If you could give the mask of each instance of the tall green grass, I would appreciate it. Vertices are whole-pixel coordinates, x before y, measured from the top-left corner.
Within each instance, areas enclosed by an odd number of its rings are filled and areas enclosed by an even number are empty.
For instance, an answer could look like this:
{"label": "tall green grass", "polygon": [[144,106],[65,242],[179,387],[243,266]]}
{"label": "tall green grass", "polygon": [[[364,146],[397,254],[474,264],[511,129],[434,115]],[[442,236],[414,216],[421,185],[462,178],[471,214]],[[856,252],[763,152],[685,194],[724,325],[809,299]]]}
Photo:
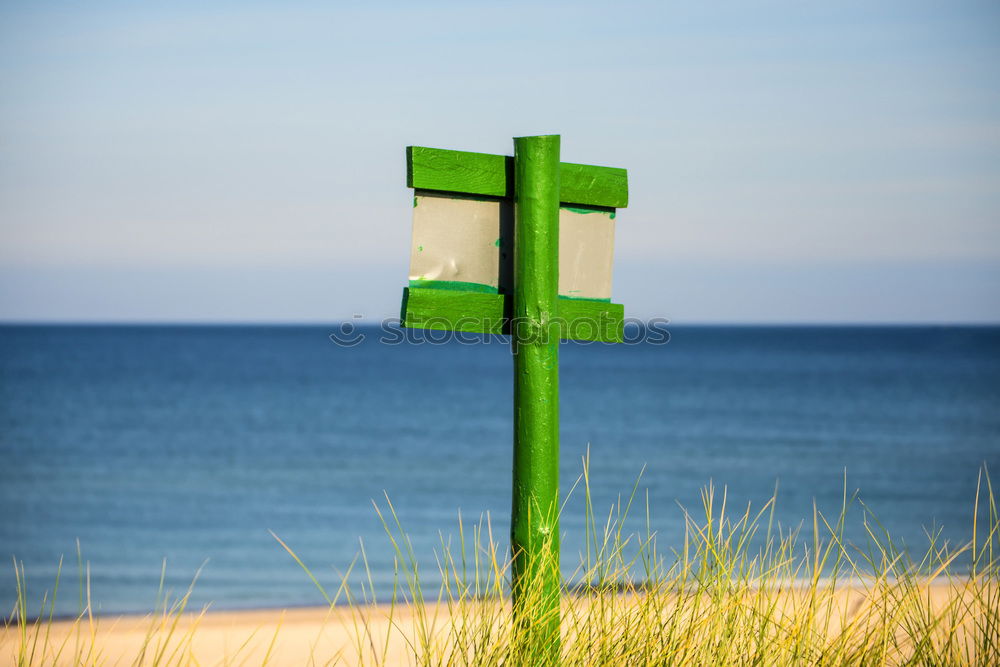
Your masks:
{"label": "tall green grass", "polygon": [[[59,561],[55,582],[51,595],[47,590],[42,596],[40,613],[32,617],[28,608],[28,587],[24,564],[13,559],[17,597],[14,610],[4,620],[4,629],[16,628],[16,643],[9,647],[0,640],[0,664],[13,664],[22,667],[37,665],[102,665],[121,660],[109,660],[102,652],[98,637],[102,629],[102,617],[93,613],[90,583],[90,564],[83,559],[79,541],[77,541],[77,557],[79,588],[79,607],[70,630],[57,639],[52,632],[59,586],[62,578],[63,560]],[[151,666],[192,664],[190,644],[198,619],[208,610],[203,608],[185,632],[177,631],[201,570],[197,572],[185,593],[177,597],[165,589],[166,565],[164,560],[153,610],[149,616],[141,646],[131,664]]]}
{"label": "tall green grass", "polygon": [[[583,494],[585,518],[584,545],[564,587],[560,663],[571,665],[765,665],[1000,664],[1000,586],[997,556],[1000,551],[1000,517],[988,475],[983,470],[971,508],[969,541],[958,545],[945,542],[939,529],[926,532],[926,546],[917,553],[901,546],[858,499],[845,491],[839,512],[831,517],[814,507],[806,529],[782,527],[775,519],[775,497],[758,507],[731,508],[725,489],[705,487],[697,513],[683,509],[684,539],[662,551],[652,528],[650,500],[638,495],[639,483],[606,512],[597,513],[591,494],[587,459],[577,492]],[[288,544],[275,537],[313,582],[331,607],[348,616],[353,644],[336,656],[314,654],[314,664],[342,661],[376,665],[398,659],[401,645],[407,662],[422,665],[542,665],[549,652],[536,639],[545,635],[517,627],[509,601],[511,559],[487,515],[472,523],[459,518],[457,533],[440,539],[433,564],[421,563],[389,496],[374,505],[394,558],[394,582],[388,598],[379,598],[364,545],[340,577],[338,588],[329,591]],[[15,562],[19,602],[8,621],[12,639],[0,649],[0,661],[12,654],[19,665],[54,664],[54,656],[64,663],[102,664],[94,638],[101,618],[92,616],[81,573],[81,628],[74,646],[51,647],[48,635],[58,585],[34,618],[29,614],[23,566]],[[133,664],[195,664],[189,645],[197,624],[178,636],[176,629],[191,591],[177,600],[161,603],[152,619],[145,647]],[[854,545],[845,538],[847,522],[858,513],[866,539]],[[636,513],[645,522],[640,530],[628,530]],[[529,585],[527,596],[538,594],[542,587]]]}
{"label": "tall green grass", "polygon": [[[829,517],[814,507],[807,539],[798,527],[787,529],[775,522],[775,496],[759,507],[729,508],[725,490],[705,487],[697,515],[682,509],[685,526],[683,543],[662,553],[651,527],[649,498],[637,499],[638,484],[604,514],[596,513],[590,489],[589,465],[585,458],[581,481],[585,507],[585,545],[574,572],[565,580],[560,663],[571,665],[689,664],[694,665],[879,665],[883,664],[1000,665],[1000,590],[995,549],[1000,546],[1000,519],[989,477],[981,471],[971,514],[971,540],[956,546],[942,540],[940,530],[928,532],[926,547],[917,557],[893,540],[872,511],[845,490],[839,512]],[[391,639],[373,634],[374,619],[388,616],[390,627],[406,645],[415,665],[535,665],[548,651],[531,640],[545,634],[519,631],[509,601],[511,559],[494,535],[488,515],[470,526],[459,518],[457,539],[441,539],[434,563],[441,582],[434,599],[427,600],[420,565],[389,496],[375,506],[393,551],[396,577],[388,607],[376,608],[375,590],[363,549],[357,563],[368,576],[352,587],[348,572],[337,591],[348,600],[358,630],[352,660],[364,664],[385,664]],[[852,545],[844,538],[849,509],[858,502],[867,542]],[[639,504],[645,514],[645,530],[629,532],[624,526]],[[397,621],[401,604],[412,622]],[[310,577],[309,568],[283,544]],[[540,596],[541,586],[528,587]]]}

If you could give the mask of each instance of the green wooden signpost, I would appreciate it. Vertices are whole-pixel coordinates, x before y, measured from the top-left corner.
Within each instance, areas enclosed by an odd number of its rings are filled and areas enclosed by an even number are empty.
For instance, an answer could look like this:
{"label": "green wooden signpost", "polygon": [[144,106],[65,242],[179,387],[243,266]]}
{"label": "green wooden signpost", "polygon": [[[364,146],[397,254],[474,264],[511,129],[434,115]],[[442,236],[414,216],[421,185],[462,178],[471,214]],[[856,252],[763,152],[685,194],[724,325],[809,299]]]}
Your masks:
{"label": "green wooden signpost", "polygon": [[627,206],[627,173],[625,169],[561,163],[559,135],[514,138],[514,157],[416,147],[407,148],[407,185],[415,190],[413,243],[409,286],[404,289],[401,322],[404,327],[510,335],[514,366],[513,494],[511,519],[512,599],[515,622],[533,646],[547,647],[539,662],[558,661],[561,584],[559,568],[558,485],[559,441],[559,340],[623,341],[623,306],[610,302],[611,264],[615,209]]}

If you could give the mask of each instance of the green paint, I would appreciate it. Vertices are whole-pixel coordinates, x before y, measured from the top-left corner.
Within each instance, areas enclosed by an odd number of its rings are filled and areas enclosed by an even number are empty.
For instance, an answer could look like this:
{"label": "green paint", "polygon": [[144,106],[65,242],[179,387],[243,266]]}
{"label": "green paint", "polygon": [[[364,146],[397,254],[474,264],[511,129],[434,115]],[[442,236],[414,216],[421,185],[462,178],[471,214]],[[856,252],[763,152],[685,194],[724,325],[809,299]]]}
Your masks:
{"label": "green paint", "polygon": [[559,571],[558,408],[558,357],[559,345],[558,306],[558,225],[560,169],[559,162],[560,139],[558,135],[515,138],[514,302],[511,341],[514,360],[514,452],[511,526],[512,574],[512,600],[515,624],[519,632],[527,633],[526,646],[544,647],[544,653],[531,657],[534,664],[557,664],[559,656],[559,609],[561,594],[561,576]]}
{"label": "green paint", "polygon": [[417,250],[419,251],[417,252],[422,252],[424,249],[422,245],[418,245]]}
{"label": "green paint", "polygon": [[[514,369],[514,448],[511,529],[513,605],[516,631],[522,634],[526,646],[537,647],[540,652],[529,657],[529,664],[557,665],[560,654],[559,616],[561,589],[559,566],[558,411],[558,345],[560,339],[618,342],[623,340],[624,308],[607,300],[558,295],[559,202],[575,213],[605,213],[613,219],[628,200],[626,170],[559,162],[559,136],[515,138],[515,157],[411,147],[407,148],[407,183],[411,187],[459,197],[500,198],[515,201],[514,238],[514,263],[513,294],[503,295],[490,286],[448,281],[415,280],[404,291],[401,318],[403,327],[510,334]],[[514,318],[508,322],[503,318],[506,312]],[[493,244],[501,248],[502,238]]]}
{"label": "green paint", "polygon": [[419,288],[404,288],[401,312],[401,327],[479,333],[502,333],[504,321],[504,299],[502,295],[477,292]]}
{"label": "green paint", "polygon": [[497,287],[484,284],[470,282],[454,281],[427,280],[423,278],[409,281],[409,287],[414,288],[443,290],[473,292],[497,294],[498,290]]}
{"label": "green paint", "polygon": [[610,298],[603,298],[585,297],[573,295],[565,295],[561,294],[557,296],[561,300],[568,300],[591,301],[605,303],[610,303]]}
{"label": "green paint", "polygon": [[[507,297],[494,292],[438,288],[420,286],[404,291],[404,302],[401,315],[402,326],[410,328],[424,328],[510,334],[510,326],[504,315],[504,302]],[[561,340],[573,340],[612,343],[622,342],[624,313],[622,305],[600,300],[568,297],[560,295],[558,299],[558,315],[552,319]],[[406,300],[410,291],[416,291],[418,298]],[[475,321],[471,323],[458,321],[467,316]],[[494,297],[486,300],[474,298],[482,295]],[[478,326],[478,321],[488,322],[489,326]],[[457,302],[453,299],[456,295],[462,299]],[[433,326],[424,326],[429,320]]]}
{"label": "green paint", "polygon": [[560,295],[558,306],[558,320],[561,339],[614,343],[623,343],[624,325],[624,306],[602,300],[567,297]]}
{"label": "green paint", "polygon": [[506,197],[512,196],[512,184],[507,177],[507,157],[480,153],[445,150],[414,146],[406,148],[407,162],[407,185],[412,188]]}
{"label": "green paint", "polygon": [[606,207],[592,207],[572,206],[564,204],[560,206],[560,210],[565,210],[580,214],[587,214],[598,213],[608,215],[613,219],[615,216],[615,209]]}
{"label": "green paint", "polygon": [[[407,164],[407,185],[411,188],[507,198],[514,198],[514,158],[507,156],[410,146],[406,148]],[[612,208],[625,208],[628,202],[627,173],[626,169],[567,163],[559,163],[559,201],[571,204]]]}
{"label": "green paint", "polygon": [[559,209],[569,211],[580,214],[601,213],[605,213],[605,211],[601,209],[591,208],[577,207],[566,205],[561,205]]}
{"label": "green paint", "polygon": [[619,168],[605,167],[567,163],[562,163],[560,170],[560,201],[568,203],[601,206],[615,208],[626,208],[628,203],[627,170]]}

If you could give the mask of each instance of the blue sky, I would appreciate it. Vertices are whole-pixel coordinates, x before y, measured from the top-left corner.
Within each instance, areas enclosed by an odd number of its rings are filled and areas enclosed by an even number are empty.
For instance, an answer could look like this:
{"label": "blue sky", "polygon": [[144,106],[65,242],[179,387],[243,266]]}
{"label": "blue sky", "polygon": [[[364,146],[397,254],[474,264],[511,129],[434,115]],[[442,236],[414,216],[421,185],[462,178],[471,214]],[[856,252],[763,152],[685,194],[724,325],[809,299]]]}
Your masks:
{"label": "blue sky", "polygon": [[628,167],[631,206],[618,216],[614,295],[629,315],[685,322],[1000,322],[1000,4],[984,2],[520,3],[50,3],[0,4],[0,320],[317,322],[396,315],[407,272],[411,209],[402,148],[410,144],[509,154],[513,135],[560,133],[565,161]]}

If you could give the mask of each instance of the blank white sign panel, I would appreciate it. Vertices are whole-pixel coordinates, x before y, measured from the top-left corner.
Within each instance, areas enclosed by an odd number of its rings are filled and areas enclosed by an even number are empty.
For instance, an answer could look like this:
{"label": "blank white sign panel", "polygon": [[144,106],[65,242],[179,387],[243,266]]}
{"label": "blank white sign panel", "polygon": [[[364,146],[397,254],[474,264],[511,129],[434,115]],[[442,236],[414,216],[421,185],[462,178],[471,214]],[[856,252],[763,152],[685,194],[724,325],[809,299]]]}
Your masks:
{"label": "blank white sign panel", "polygon": [[[499,286],[501,239],[501,203],[494,200],[485,201],[424,193],[414,197],[413,229],[409,281],[440,281],[470,283],[495,289]],[[611,211],[561,207],[559,215],[559,294],[567,297],[609,300],[611,295],[614,237],[614,215]]]}

